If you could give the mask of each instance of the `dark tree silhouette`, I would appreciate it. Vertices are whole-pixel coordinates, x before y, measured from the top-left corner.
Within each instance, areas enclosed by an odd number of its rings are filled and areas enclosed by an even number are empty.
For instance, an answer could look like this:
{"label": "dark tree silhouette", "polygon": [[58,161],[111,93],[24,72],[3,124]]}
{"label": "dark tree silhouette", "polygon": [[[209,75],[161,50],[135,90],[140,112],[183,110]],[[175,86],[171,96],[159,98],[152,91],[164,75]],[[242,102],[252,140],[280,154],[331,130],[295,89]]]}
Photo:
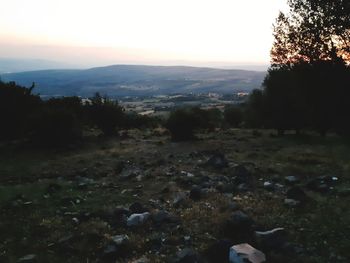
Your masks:
{"label": "dark tree silhouette", "polygon": [[256,89],[255,88],[249,97],[244,114],[244,118],[245,126],[251,128],[260,128],[264,127],[266,122],[265,115],[265,111],[264,94],[262,90]]}
{"label": "dark tree silhouette", "polygon": [[330,60],[335,61],[340,60],[346,63],[350,63],[350,1],[346,0],[331,1],[327,0],[289,0],[290,11],[288,14],[280,13],[274,26],[274,37],[275,39],[271,53],[272,66],[279,67],[291,66],[297,63],[303,62],[314,63],[321,60]]}
{"label": "dark tree silhouette", "polygon": [[169,130],[174,141],[182,141],[195,139],[195,132],[200,129],[209,129],[211,130],[221,125],[222,116],[220,111],[214,110],[204,110],[197,107],[191,107],[189,108],[181,108],[174,111],[170,113],[170,115],[165,124],[165,127]]}
{"label": "dark tree silhouette", "polygon": [[243,111],[241,107],[237,106],[226,106],[224,112],[224,119],[227,124],[232,127],[239,127],[239,126],[243,121]]}
{"label": "dark tree silhouette", "polygon": [[265,126],[278,129],[281,134],[287,129],[294,129],[298,131],[303,128],[312,128],[323,134],[332,129],[342,133],[348,133],[349,130],[346,119],[350,112],[349,102],[350,98],[350,89],[349,85],[350,75],[349,67],[350,61],[350,1],[341,0],[337,1],[315,0],[289,0],[290,12],[286,14],[280,13],[274,27],[274,41],[271,53],[271,59],[272,65],[264,82],[263,99],[263,111],[265,115]]}
{"label": "dark tree silhouette", "polygon": [[9,139],[15,139],[23,137],[28,131],[29,127],[28,123],[31,116],[41,108],[42,104],[40,97],[32,94],[32,91],[34,87],[34,83],[30,88],[26,88],[18,85],[14,82],[5,83],[1,81],[0,82],[0,140]]}

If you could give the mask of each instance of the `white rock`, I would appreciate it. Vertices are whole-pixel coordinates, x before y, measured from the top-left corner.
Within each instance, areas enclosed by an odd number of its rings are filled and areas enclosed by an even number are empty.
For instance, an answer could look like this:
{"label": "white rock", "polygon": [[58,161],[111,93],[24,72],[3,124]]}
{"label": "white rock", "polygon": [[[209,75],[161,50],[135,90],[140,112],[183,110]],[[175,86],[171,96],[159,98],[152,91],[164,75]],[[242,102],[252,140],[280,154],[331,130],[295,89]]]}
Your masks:
{"label": "white rock", "polygon": [[17,262],[30,262],[36,259],[36,255],[34,254],[31,254],[27,255],[19,259]]}
{"label": "white rock", "polygon": [[112,237],[113,242],[117,245],[122,245],[128,242],[129,241],[129,237],[126,235],[117,235]]}
{"label": "white rock", "polygon": [[266,258],[264,253],[258,250],[246,243],[241,244],[235,245],[230,248],[229,261],[231,263],[244,263],[246,258],[249,262],[254,263],[261,263],[266,261]]}
{"label": "white rock", "polygon": [[278,232],[283,232],[284,230],[284,228],[275,228],[275,229],[267,231],[257,231],[255,232],[257,236],[263,237],[265,236],[269,236],[277,233]]}
{"label": "white rock", "polygon": [[148,212],[144,212],[146,213],[136,214],[132,214],[127,220],[127,226],[137,226],[142,224],[146,221],[147,221],[150,216],[150,213]]}
{"label": "white rock", "polygon": [[287,206],[291,207],[295,207],[299,205],[300,203],[299,201],[292,199],[288,199],[288,198],[284,200],[284,204]]}

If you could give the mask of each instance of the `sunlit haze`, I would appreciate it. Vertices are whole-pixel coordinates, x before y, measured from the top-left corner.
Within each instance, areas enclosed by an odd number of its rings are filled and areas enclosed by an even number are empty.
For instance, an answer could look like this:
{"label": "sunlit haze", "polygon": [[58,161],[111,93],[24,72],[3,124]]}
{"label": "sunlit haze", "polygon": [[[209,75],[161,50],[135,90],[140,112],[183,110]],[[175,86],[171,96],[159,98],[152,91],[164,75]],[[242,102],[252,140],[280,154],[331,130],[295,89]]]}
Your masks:
{"label": "sunlit haze", "polygon": [[269,64],[269,53],[272,43],[272,25],[279,11],[286,8],[286,0],[98,0],[1,0],[0,33],[0,57],[33,58],[48,59],[83,65],[92,64],[130,63],[161,64],[181,64],[212,63],[218,66],[234,64]]}

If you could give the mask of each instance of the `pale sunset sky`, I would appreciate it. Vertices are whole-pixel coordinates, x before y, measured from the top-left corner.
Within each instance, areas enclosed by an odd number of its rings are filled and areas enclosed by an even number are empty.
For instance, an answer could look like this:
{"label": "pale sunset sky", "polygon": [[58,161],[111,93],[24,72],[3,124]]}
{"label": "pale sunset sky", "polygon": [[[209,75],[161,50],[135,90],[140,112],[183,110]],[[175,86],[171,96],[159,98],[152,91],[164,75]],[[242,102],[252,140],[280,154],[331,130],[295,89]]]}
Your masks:
{"label": "pale sunset sky", "polygon": [[0,0],[1,11],[0,20],[0,57],[13,58],[26,58],[47,59],[79,64],[115,64],[119,63],[168,64],[174,63],[191,64],[206,62],[228,64],[269,64],[269,54],[272,43],[272,25],[280,11],[286,10],[286,0]]}

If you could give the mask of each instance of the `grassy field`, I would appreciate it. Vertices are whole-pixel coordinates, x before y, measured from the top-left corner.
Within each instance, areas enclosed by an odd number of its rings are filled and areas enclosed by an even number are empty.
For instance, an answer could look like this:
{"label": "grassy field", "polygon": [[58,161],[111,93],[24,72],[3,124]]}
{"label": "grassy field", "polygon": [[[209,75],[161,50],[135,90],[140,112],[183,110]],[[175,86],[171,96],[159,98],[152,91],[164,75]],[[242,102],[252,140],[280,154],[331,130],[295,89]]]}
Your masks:
{"label": "grassy field", "polygon": [[[349,208],[350,194],[350,141],[334,136],[322,137],[310,134],[298,136],[291,134],[281,137],[273,136],[273,131],[258,131],[233,129],[200,134],[197,141],[176,143],[170,141],[170,137],[151,131],[130,131],[128,139],[108,138],[95,138],[78,147],[56,150],[34,149],[28,146],[13,144],[0,146],[0,262],[16,262],[25,255],[34,254],[36,262],[99,262],[110,261],[103,256],[104,249],[114,235],[127,234],[129,238],[128,248],[123,256],[118,256],[118,262],[129,262],[145,256],[152,262],[168,262],[181,248],[190,247],[202,254],[216,241],[227,237],[228,233],[222,232],[222,226],[231,212],[229,207],[233,203],[255,221],[254,230],[268,230],[282,226],[288,234],[287,240],[295,248],[290,255],[277,251],[266,251],[268,262],[350,262],[350,212]],[[127,208],[137,201],[152,213],[158,210],[165,210],[178,218],[176,223],[157,225],[151,222],[136,228],[130,228],[116,221],[116,209]],[[291,186],[286,184],[285,176],[295,176],[299,180],[294,184],[305,191],[307,199],[302,205],[291,207],[285,205],[286,193]],[[231,190],[217,190],[229,184],[236,165],[245,166],[251,177],[249,188],[243,191],[233,185]],[[203,177],[211,184],[198,202],[186,197],[182,206],[174,206],[174,199],[180,193],[187,194],[193,185],[203,185]],[[214,151],[222,153],[228,161],[228,168],[216,169],[203,165]],[[315,191],[307,186],[311,179],[328,176],[338,179],[324,191]],[[265,189],[264,182],[273,182],[279,189]],[[230,236],[235,241],[235,234],[231,232]],[[253,240],[253,246],[260,246]]]}

